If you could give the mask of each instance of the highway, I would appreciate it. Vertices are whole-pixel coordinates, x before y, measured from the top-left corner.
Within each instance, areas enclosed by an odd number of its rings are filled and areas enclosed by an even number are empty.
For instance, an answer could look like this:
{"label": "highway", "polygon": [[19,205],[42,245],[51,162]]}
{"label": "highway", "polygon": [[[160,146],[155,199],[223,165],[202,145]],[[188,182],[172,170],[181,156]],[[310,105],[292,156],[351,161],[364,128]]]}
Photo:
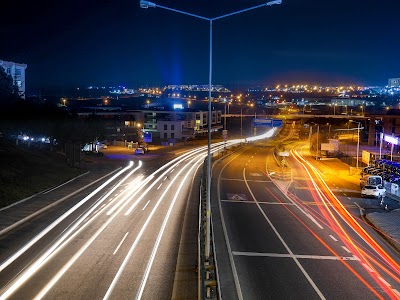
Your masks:
{"label": "highway", "polygon": [[[144,159],[131,162],[112,176],[91,189],[74,196],[74,203],[55,208],[43,216],[30,222],[0,238],[0,246],[2,250],[0,256],[0,299],[170,299],[173,293],[175,272],[183,222],[188,201],[198,201],[198,193],[191,193],[195,183],[195,175],[207,154],[207,147],[197,147],[167,162],[149,162]],[[215,143],[211,151],[218,151],[224,145]],[[199,220],[190,220],[196,224]]]}
{"label": "highway", "polygon": [[[360,220],[358,207],[353,202],[342,204],[342,194],[340,201],[326,183],[320,171],[306,160],[299,149],[294,146],[287,161],[291,168],[289,180],[283,181],[278,175],[280,170],[273,156],[273,150],[277,143],[272,141],[250,144],[235,154],[217,164],[214,169],[212,187],[217,196],[212,199],[212,214],[215,245],[215,253],[220,282],[220,292],[223,299],[400,299],[400,280],[399,255],[384,243],[377,235]],[[336,184],[341,185],[339,177]]]}

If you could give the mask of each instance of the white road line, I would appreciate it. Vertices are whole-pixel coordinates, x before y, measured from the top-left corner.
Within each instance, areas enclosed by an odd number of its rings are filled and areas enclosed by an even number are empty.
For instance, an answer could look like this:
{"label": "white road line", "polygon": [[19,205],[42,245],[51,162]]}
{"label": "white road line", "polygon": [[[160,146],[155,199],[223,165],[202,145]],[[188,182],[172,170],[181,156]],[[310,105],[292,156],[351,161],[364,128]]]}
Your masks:
{"label": "white road line", "polygon": [[331,256],[313,255],[302,255],[290,254],[270,253],[248,252],[233,251],[232,254],[237,256],[241,256],[262,257],[267,257],[288,258],[293,258],[306,259],[327,260],[358,260],[358,258],[352,257]]}
{"label": "white road line", "polygon": [[338,241],[334,236],[330,235],[329,235],[331,239],[333,239],[336,243]]}
{"label": "white road line", "polygon": [[164,179],[164,182],[167,178],[166,176]]}
{"label": "white road line", "polygon": [[346,197],[350,200],[351,200],[351,197]]}
{"label": "white road line", "polygon": [[169,172],[171,173],[175,170],[173,169]]}
{"label": "white road line", "polygon": [[126,238],[129,232],[127,232],[124,236],[123,238],[113,253],[113,255],[115,255],[119,249]]}
{"label": "white road line", "polygon": [[381,277],[378,277],[379,280],[383,282],[386,286],[390,287],[391,285]]}
{"label": "white road line", "polygon": [[160,189],[161,185],[162,187],[162,182],[158,187],[157,190]]}
{"label": "white road line", "polygon": [[[246,180],[249,182],[255,182],[266,183],[270,183],[274,181],[271,180]],[[241,182],[245,181],[243,179],[225,178],[221,178],[221,180],[228,181],[237,181]]]}
{"label": "white road line", "polygon": [[356,259],[354,260],[360,261],[360,259],[355,255],[352,256]]}
{"label": "white road line", "polygon": [[363,263],[362,262],[363,267],[369,271],[369,272],[373,273],[374,271],[374,270],[370,268],[367,264]]}
{"label": "white road line", "polygon": [[[260,205],[258,204],[257,200],[251,190],[246,180],[245,173],[245,169],[243,169],[243,177],[245,181],[246,186],[250,193],[253,199],[256,203],[261,213],[272,229],[285,248],[288,253],[289,251],[289,254],[293,255],[293,253],[289,246],[288,246],[271,221],[262,209]],[[318,287],[304,268],[300,263],[296,257],[292,258],[298,267],[320,298],[321,299],[326,299],[325,297],[319,289]]]}
{"label": "white road line", "polygon": [[400,296],[400,292],[396,289],[392,289],[396,294]]}
{"label": "white road line", "polygon": [[[247,203],[254,204],[256,203],[254,201],[244,200],[233,200],[227,199],[229,200],[223,199],[219,200],[222,202],[243,203]],[[266,202],[258,201],[258,203],[263,204],[280,205],[291,205],[289,206],[296,205],[292,203],[288,203],[270,202]]]}
{"label": "white road line", "polygon": [[248,160],[248,162],[249,164],[250,160]]}
{"label": "white road line", "polygon": [[143,208],[142,211],[144,211],[148,204],[149,204],[150,200],[149,199]]}
{"label": "white road line", "polygon": [[347,196],[347,194],[345,193],[342,194],[345,196]]}
{"label": "white road line", "polygon": [[352,252],[344,246],[341,247],[347,252],[350,253]]}

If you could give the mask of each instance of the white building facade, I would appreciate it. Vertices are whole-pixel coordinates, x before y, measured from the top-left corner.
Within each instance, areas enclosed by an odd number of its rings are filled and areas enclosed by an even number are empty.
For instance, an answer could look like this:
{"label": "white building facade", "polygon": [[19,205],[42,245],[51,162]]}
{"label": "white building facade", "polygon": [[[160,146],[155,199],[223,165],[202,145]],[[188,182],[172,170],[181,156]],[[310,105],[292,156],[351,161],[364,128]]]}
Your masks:
{"label": "white building facade", "polygon": [[0,66],[4,69],[7,74],[11,76],[15,85],[17,85],[19,92],[20,97],[25,98],[25,87],[26,89],[25,80],[25,71],[28,65],[24,64],[18,63],[0,60]]}
{"label": "white building facade", "polygon": [[388,82],[388,86],[391,87],[400,87],[400,78],[389,78]]}

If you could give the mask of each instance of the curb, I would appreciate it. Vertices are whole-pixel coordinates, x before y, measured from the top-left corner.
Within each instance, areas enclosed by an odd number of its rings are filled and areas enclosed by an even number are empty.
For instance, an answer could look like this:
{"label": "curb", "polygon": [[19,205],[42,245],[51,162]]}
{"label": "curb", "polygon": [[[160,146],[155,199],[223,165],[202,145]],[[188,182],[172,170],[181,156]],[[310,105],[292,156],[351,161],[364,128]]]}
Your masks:
{"label": "curb", "polygon": [[[13,229],[14,229],[33,218],[46,211],[62,202],[75,195],[105,178],[109,176],[122,168],[120,167],[115,170],[109,173],[81,188],[70,194],[35,212],[7,227],[0,231],[0,236],[1,236]],[[21,203],[39,194],[41,193],[39,193],[24,199],[17,203]],[[5,208],[8,208],[16,204],[16,203],[9,206]],[[75,177],[73,180],[76,179]],[[64,185],[65,183],[61,184]]]}

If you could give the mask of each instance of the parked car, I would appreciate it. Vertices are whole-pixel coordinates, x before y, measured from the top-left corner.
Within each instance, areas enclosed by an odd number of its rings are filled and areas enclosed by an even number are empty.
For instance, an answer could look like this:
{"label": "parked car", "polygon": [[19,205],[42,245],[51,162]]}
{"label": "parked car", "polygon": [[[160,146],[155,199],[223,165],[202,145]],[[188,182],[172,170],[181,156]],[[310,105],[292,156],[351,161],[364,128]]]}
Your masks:
{"label": "parked car", "polygon": [[145,153],[145,152],[143,148],[136,148],[135,150],[135,154],[138,155],[144,155]]}
{"label": "parked car", "polygon": [[385,196],[386,192],[386,190],[383,185],[367,185],[363,187],[361,191],[361,197],[372,197],[380,199]]}

